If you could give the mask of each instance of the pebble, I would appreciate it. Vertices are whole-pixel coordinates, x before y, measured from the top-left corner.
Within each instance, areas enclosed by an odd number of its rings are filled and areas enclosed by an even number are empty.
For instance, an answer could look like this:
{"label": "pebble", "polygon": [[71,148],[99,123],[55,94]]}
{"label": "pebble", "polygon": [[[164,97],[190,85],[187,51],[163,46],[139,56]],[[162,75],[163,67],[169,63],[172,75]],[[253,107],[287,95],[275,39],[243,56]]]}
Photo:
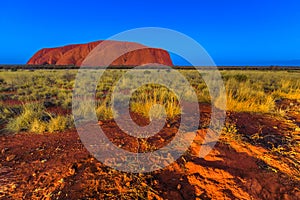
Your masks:
{"label": "pebble", "polygon": [[3,154],[8,151],[8,148],[5,148],[1,150],[1,154]]}
{"label": "pebble", "polygon": [[69,168],[69,173],[70,175],[74,175],[76,171],[74,168]]}
{"label": "pebble", "polygon": [[6,157],[6,161],[8,161],[8,162],[13,160],[16,156],[17,155],[12,155],[14,154],[10,155]]}
{"label": "pebble", "polygon": [[178,184],[177,187],[178,190],[180,190],[182,186],[180,185],[182,184]]}

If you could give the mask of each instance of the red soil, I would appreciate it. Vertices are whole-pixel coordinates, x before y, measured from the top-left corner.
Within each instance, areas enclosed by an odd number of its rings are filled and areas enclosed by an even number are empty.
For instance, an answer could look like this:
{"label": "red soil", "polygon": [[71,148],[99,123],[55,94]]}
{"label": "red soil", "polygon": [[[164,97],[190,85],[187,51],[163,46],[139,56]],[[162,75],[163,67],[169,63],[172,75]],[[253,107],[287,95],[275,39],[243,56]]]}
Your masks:
{"label": "red soil", "polygon": [[[279,140],[288,143],[284,139],[290,134],[299,134],[295,129],[295,123],[284,118],[280,120],[270,116],[256,114],[232,113],[227,116],[230,122],[236,121],[239,136],[242,140],[234,139],[235,135],[222,135],[215,147],[205,158],[199,158],[195,156],[201,147],[199,145],[208,130],[204,128],[200,129],[188,152],[165,169],[145,174],[134,174],[119,172],[103,165],[91,156],[81,142],[75,129],[63,133],[47,134],[40,135],[36,134],[22,133],[14,135],[2,135],[0,146],[0,199],[101,199],[132,199],[144,196],[150,199],[297,199],[300,195],[300,170],[293,166],[289,156],[276,155],[271,152],[271,143],[276,146]],[[110,139],[116,144],[123,143],[122,148],[132,151],[136,149],[137,141],[121,132],[116,126],[114,121],[102,122],[101,127]],[[168,124],[158,135],[154,136],[147,142],[160,146],[171,140],[176,130],[177,125],[176,120]],[[203,105],[201,122],[207,121],[210,110],[208,105]],[[254,140],[250,137],[258,132],[263,136],[272,135],[269,139]],[[145,124],[145,119],[138,116],[133,116],[138,123]],[[294,159],[299,162],[299,156]],[[295,149],[299,154],[300,149]],[[146,147],[141,151],[147,151]]]}

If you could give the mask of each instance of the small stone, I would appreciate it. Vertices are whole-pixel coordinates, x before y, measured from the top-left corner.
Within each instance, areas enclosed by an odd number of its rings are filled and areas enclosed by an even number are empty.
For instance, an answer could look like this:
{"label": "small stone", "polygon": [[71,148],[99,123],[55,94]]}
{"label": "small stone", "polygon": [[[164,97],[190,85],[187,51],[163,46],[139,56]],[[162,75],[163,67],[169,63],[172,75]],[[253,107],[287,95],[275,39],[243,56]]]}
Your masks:
{"label": "small stone", "polygon": [[160,137],[160,141],[161,143],[165,142],[165,139],[161,138]]}
{"label": "small stone", "polygon": [[177,187],[178,190],[180,190],[182,186],[180,185],[182,184],[178,184]]}
{"label": "small stone", "polygon": [[69,173],[70,175],[74,175],[78,169],[78,165],[76,163],[72,164],[72,165],[69,169]]}
{"label": "small stone", "polygon": [[1,150],[1,154],[3,154],[8,151],[8,148],[5,148]]}
{"label": "small stone", "polygon": [[10,162],[11,161],[16,157],[16,155],[12,155],[14,154],[10,155],[6,157],[6,161]]}
{"label": "small stone", "polygon": [[69,173],[70,175],[74,175],[76,171],[74,168],[69,168]]}

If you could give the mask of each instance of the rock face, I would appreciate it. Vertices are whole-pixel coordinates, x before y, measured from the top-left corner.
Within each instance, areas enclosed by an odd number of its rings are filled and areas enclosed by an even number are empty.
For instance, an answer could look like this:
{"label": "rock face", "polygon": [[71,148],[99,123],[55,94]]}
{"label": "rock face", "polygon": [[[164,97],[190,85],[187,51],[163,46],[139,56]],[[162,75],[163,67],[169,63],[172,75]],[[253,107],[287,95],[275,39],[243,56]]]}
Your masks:
{"label": "rock face", "polygon": [[[131,42],[109,41],[105,41],[105,49],[98,49],[97,45],[98,45],[104,41],[98,41],[90,43],[69,45],[61,47],[51,48],[45,48],[40,50],[33,55],[27,63],[33,65],[45,65],[49,64],[56,65],[70,65],[81,66],[88,55],[91,60],[95,60],[91,63],[87,63],[91,66],[100,66],[104,65],[117,66],[133,66],[144,65],[150,63],[162,64],[164,65],[171,66],[173,65],[172,61],[168,52],[162,49],[155,48],[151,48],[140,44]],[[112,62],[107,63],[108,60],[112,59],[113,58]],[[95,51],[99,51],[96,54]],[[121,52],[127,52],[124,54]]]}

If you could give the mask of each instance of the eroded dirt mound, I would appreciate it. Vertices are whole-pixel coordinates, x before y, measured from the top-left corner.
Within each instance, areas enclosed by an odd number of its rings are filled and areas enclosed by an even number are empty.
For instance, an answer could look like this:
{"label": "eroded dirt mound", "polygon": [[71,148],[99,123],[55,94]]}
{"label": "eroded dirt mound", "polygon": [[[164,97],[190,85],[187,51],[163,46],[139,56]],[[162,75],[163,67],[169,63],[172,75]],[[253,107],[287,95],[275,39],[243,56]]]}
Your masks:
{"label": "eroded dirt mound", "polygon": [[[169,66],[173,66],[170,56],[168,52],[162,49],[152,48],[136,43],[130,42],[109,41],[105,41],[105,51],[98,52],[94,54],[94,58],[90,58],[95,60],[87,64],[90,66],[102,66],[102,64],[107,64],[115,66],[135,66],[142,65],[150,63],[154,63],[161,64]],[[42,49],[35,53],[26,64],[41,65],[47,64],[62,65],[70,65],[81,66],[82,63],[86,58],[94,49],[98,45],[104,41],[90,42],[92,43],[82,44],[68,45],[63,47],[49,48]],[[114,59],[108,63],[102,61],[105,59],[110,59],[106,56],[114,56],[116,54]],[[137,50],[131,51],[131,49],[139,49]],[[122,52],[128,52],[124,54]],[[118,53],[121,53],[120,57]]]}

